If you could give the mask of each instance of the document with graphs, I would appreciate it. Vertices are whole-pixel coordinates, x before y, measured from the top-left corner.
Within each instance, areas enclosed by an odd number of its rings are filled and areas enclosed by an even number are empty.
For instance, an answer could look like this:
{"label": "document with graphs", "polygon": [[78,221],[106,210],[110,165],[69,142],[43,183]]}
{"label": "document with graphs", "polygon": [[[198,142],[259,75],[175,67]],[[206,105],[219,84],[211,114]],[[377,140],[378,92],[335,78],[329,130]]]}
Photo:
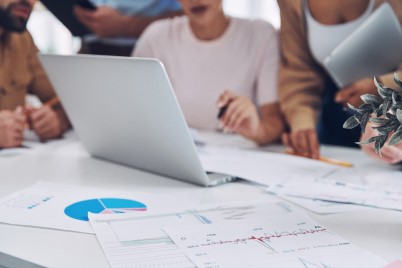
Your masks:
{"label": "document with graphs", "polygon": [[285,215],[262,215],[251,220],[221,223],[199,226],[178,226],[164,229],[173,241],[198,268],[220,268],[229,267],[233,268],[260,267],[318,268],[341,267],[382,267],[386,264],[384,260],[352,244],[345,239],[332,232],[322,225],[303,214],[294,213]]}

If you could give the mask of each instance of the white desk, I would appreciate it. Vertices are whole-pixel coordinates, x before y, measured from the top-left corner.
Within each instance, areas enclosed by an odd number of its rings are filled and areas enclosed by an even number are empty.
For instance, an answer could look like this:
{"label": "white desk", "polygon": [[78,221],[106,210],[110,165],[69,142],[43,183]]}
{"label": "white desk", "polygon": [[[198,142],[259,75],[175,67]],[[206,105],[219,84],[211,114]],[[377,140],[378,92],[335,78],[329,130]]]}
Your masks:
{"label": "white desk", "polygon": [[[243,181],[236,182],[212,188],[205,188],[99,160],[90,157],[76,140],[71,139],[49,143],[42,148],[37,148],[34,154],[30,153],[11,157],[0,157],[0,198],[33,184],[38,180],[56,183],[60,182],[80,185],[102,187],[111,189],[128,191],[132,189],[138,191],[167,193],[179,190],[197,193],[193,196],[202,196],[200,204],[210,204],[218,202],[265,200],[277,198],[264,193],[263,188]],[[108,263],[94,235],[27,227],[0,224],[0,266],[31,267],[30,263],[48,267],[108,267]],[[308,214],[325,226],[357,245],[362,247],[389,261],[402,258],[402,212],[372,209],[357,212],[329,215],[319,215],[308,212]],[[384,166],[369,159],[358,150],[346,149],[331,147],[324,147],[322,151],[324,155],[351,161],[358,165],[369,164],[376,165],[380,168]],[[207,139],[216,143],[232,144],[236,143],[249,148],[252,144],[236,137],[223,137],[215,135],[204,134]],[[278,150],[282,148],[275,146],[266,149]]]}

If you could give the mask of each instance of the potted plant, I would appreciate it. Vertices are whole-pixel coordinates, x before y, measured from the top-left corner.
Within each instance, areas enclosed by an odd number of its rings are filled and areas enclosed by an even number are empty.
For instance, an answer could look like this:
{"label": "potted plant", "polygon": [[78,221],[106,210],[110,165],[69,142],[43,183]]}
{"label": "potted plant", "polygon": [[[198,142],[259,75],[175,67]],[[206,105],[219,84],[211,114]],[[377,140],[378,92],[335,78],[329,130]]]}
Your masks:
{"label": "potted plant", "polygon": [[[371,94],[367,94],[360,96],[364,103],[358,108],[348,104],[349,108],[355,111],[355,114],[346,120],[343,127],[347,129],[351,129],[360,125],[363,133],[365,131],[367,123],[370,122],[374,124],[373,129],[375,129],[378,135],[357,143],[358,144],[364,144],[375,143],[375,151],[380,154],[381,149],[388,141],[388,145],[395,145],[402,142],[402,90],[395,90],[381,85],[374,77],[374,82],[380,97]],[[394,82],[402,89],[402,82],[395,73],[394,75]]]}

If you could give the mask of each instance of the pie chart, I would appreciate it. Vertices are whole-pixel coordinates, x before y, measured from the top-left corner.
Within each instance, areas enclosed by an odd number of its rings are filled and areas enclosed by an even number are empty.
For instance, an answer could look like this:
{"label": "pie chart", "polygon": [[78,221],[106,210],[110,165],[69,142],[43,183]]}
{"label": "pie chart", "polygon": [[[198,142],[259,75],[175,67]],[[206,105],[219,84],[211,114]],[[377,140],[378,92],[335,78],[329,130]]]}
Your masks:
{"label": "pie chart", "polygon": [[78,220],[84,221],[88,221],[88,212],[99,214],[118,214],[139,211],[146,211],[147,209],[146,205],[140,202],[132,200],[127,199],[113,198],[99,198],[97,199],[93,199],[85,200],[71,204],[65,208],[64,213],[69,217]]}

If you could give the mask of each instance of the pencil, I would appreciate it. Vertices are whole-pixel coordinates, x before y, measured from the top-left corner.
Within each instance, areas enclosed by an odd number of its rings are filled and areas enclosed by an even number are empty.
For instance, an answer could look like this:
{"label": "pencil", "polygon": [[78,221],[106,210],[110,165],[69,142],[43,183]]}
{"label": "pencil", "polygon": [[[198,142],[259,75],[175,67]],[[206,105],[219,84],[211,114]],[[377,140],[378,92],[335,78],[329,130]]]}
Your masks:
{"label": "pencil", "polygon": [[324,157],[320,156],[322,157],[319,157],[319,160],[330,164],[339,165],[345,167],[353,167],[353,164],[349,162],[341,160],[330,158]]}
{"label": "pencil", "polygon": [[[318,160],[329,164],[338,165],[344,167],[353,167],[353,164],[349,162],[341,160],[331,158],[320,156]],[[304,156],[299,154],[298,154],[290,150],[286,150],[285,153],[287,154],[299,156]]]}

